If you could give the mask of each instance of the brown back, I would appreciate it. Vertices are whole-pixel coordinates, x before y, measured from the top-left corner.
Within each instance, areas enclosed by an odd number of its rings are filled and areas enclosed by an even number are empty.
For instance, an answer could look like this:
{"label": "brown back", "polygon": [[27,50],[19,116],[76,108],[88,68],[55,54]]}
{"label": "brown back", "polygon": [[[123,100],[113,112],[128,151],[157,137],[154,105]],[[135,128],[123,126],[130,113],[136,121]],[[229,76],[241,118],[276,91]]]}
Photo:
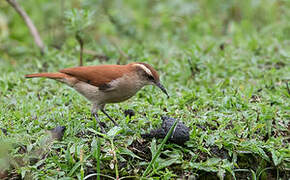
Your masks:
{"label": "brown back", "polygon": [[99,87],[104,86],[104,84],[111,82],[111,81],[120,77],[124,74],[129,72],[129,69],[125,67],[127,66],[125,65],[101,65],[97,66],[86,66],[70,68],[63,69],[58,72],[60,72],[74,77],[81,81],[83,81],[92,85]]}

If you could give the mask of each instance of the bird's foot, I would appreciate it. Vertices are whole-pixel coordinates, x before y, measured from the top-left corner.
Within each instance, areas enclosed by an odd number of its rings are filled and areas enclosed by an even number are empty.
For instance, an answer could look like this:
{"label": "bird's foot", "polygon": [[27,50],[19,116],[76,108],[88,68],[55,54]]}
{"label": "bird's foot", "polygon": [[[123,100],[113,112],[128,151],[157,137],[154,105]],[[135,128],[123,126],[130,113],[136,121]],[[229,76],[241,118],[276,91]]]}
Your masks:
{"label": "bird's foot", "polygon": [[[106,134],[106,132],[103,126],[99,125],[100,129],[101,127],[101,133]],[[97,129],[98,127],[99,126],[96,127]]]}
{"label": "bird's foot", "polygon": [[99,119],[97,114],[93,114],[93,115],[98,123],[97,127],[95,128],[98,129],[98,124],[100,128],[102,133],[105,134],[106,134],[105,127],[106,126],[105,123],[101,122]]}

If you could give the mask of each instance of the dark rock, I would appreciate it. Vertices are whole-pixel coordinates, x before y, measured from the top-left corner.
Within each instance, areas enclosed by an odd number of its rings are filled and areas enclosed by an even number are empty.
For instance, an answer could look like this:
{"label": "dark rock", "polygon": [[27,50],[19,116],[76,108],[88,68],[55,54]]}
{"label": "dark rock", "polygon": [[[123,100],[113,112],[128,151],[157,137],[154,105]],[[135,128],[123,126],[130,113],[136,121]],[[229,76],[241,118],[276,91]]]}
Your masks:
{"label": "dark rock", "polygon": [[155,138],[153,137],[158,138],[163,138],[167,135],[166,134],[163,128],[159,128],[159,129],[149,131],[151,132],[149,133],[140,135],[143,137],[141,138]]}
{"label": "dark rock", "polygon": [[7,129],[0,128],[0,129],[3,133],[3,134],[7,136],[8,132],[7,134]]}
{"label": "dark rock", "polygon": [[126,118],[128,115],[131,120],[131,117],[135,115],[135,113],[132,109],[128,109],[124,111],[124,114]]}
{"label": "dark rock", "polygon": [[[176,127],[174,132],[173,130],[173,134],[170,139],[173,142],[177,144],[183,144],[187,141],[189,140],[189,128],[182,123],[183,122],[178,122],[177,126]],[[164,130],[166,134],[167,134],[171,127],[174,123],[176,119],[165,116],[162,116],[163,124],[162,122],[162,127]]]}
{"label": "dark rock", "polygon": [[221,51],[222,49],[222,52],[225,48],[225,43],[221,43],[219,47]]}
{"label": "dark rock", "polygon": [[52,139],[55,139],[60,141],[62,138],[66,129],[66,127],[64,126],[58,126],[53,129],[49,130],[50,134],[51,132]]}
{"label": "dark rock", "polygon": [[[176,119],[166,116],[162,116],[161,118],[163,121],[161,126],[162,127],[156,130],[150,130],[152,131],[148,134],[142,134],[141,136],[144,138],[154,138],[152,137],[159,138],[164,138],[174,123]],[[177,144],[182,145],[187,141],[189,140],[189,128],[185,126],[182,122],[178,122],[173,133],[169,139],[169,141],[170,141]]]}

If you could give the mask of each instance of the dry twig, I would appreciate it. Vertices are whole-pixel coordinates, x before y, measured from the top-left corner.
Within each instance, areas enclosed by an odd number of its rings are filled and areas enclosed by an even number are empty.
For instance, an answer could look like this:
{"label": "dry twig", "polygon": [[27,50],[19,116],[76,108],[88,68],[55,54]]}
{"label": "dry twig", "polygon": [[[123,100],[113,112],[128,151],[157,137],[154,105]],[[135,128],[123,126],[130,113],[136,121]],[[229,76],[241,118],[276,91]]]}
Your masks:
{"label": "dry twig", "polygon": [[79,66],[83,66],[83,44],[84,44],[83,40],[79,34],[80,33],[76,33],[76,36],[75,36],[80,45],[80,55]]}
{"label": "dry twig", "polygon": [[44,49],[45,47],[41,38],[37,30],[32,21],[27,14],[21,7],[17,2],[16,0],[6,0],[17,12],[23,19],[28,27],[32,36],[33,36],[35,43],[40,49],[42,54],[43,52],[44,54]]}

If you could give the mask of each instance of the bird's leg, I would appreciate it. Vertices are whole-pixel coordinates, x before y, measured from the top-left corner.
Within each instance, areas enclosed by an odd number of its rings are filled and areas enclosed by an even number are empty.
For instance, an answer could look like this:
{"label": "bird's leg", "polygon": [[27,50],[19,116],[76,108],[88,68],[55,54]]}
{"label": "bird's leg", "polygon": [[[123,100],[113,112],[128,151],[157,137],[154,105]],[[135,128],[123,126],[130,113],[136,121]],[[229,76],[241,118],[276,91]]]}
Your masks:
{"label": "bird's leg", "polygon": [[118,125],[115,120],[112,119],[106,112],[102,107],[101,111],[113,122],[115,126],[119,126]]}
{"label": "bird's leg", "polygon": [[96,120],[99,125],[100,129],[101,127],[101,132],[105,134],[106,134],[106,132],[104,128],[104,127],[99,119],[97,112],[97,108],[98,109],[96,104],[94,104],[91,110],[91,113],[92,115]]}
{"label": "bird's leg", "polygon": [[93,113],[92,115],[93,115],[98,123],[100,128],[101,128],[101,132],[104,134],[106,134],[106,132],[101,122],[98,117],[97,113]]}

